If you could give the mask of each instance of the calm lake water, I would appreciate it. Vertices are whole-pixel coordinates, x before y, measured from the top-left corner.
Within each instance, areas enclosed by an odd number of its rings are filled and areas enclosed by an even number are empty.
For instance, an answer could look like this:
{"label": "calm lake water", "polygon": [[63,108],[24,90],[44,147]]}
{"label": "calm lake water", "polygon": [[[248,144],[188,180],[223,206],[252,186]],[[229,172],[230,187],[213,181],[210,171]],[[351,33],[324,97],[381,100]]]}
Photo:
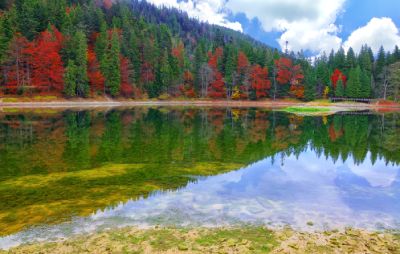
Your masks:
{"label": "calm lake water", "polygon": [[45,110],[22,113],[13,111],[0,113],[0,249],[35,240],[49,240],[102,229],[131,225],[138,226],[166,225],[189,226],[206,226],[256,224],[268,225],[272,228],[288,225],[298,230],[318,230],[342,228],[348,226],[373,230],[400,229],[400,113],[383,114],[340,114],[314,117],[289,114],[258,109],[176,108],[135,108],[120,110],[57,111]]}

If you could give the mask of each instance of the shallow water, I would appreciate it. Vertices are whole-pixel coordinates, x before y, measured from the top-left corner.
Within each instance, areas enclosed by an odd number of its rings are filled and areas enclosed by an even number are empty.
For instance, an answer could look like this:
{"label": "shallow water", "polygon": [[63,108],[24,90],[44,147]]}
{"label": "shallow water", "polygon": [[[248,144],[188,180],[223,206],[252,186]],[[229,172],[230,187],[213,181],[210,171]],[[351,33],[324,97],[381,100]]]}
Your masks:
{"label": "shallow water", "polygon": [[400,114],[337,114],[332,116],[306,117],[257,109],[228,109],[136,108],[132,109],[102,111],[30,112],[24,113],[12,112],[0,114],[0,236],[0,247],[4,248],[35,240],[53,239],[96,230],[130,225],[141,226],[161,225],[208,226],[251,224],[265,224],[272,228],[287,225],[300,230],[318,230],[342,228],[349,226],[374,230],[400,229]]}

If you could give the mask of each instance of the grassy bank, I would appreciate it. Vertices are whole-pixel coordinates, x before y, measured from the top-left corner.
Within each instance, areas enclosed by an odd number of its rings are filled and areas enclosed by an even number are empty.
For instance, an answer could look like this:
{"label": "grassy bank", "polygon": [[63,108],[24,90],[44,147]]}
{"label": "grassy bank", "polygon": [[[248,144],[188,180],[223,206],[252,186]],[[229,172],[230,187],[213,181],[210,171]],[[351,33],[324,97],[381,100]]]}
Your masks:
{"label": "grassy bank", "polygon": [[80,236],[67,240],[54,243],[39,243],[12,248],[9,252],[4,251],[0,253],[393,253],[400,253],[400,239],[398,235],[386,233],[376,233],[359,230],[348,229],[343,231],[334,231],[315,233],[307,233],[294,231],[290,229],[285,229],[277,231],[271,231],[262,227],[242,227],[238,228],[217,228],[213,229],[207,228],[157,228],[147,229],[127,228],[96,233],[88,236]]}
{"label": "grassy bank", "polygon": [[309,107],[303,106],[305,107],[290,107],[284,108],[284,111],[291,113],[317,113],[326,112],[330,112],[331,110],[330,108],[322,107]]}

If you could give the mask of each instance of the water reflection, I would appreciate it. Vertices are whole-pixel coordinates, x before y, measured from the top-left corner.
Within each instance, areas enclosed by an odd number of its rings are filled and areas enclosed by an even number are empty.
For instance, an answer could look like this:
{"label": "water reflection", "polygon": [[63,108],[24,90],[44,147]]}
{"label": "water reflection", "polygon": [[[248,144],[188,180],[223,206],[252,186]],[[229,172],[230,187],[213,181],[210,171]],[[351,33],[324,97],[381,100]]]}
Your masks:
{"label": "water reflection", "polygon": [[[104,112],[67,112],[50,114],[5,114],[0,125],[2,141],[0,148],[0,199],[0,222],[3,236],[0,240],[0,248],[36,239],[43,239],[106,228],[128,225],[148,225],[161,224],[214,226],[241,223],[260,223],[275,227],[286,225],[305,230],[309,230],[352,226],[371,229],[400,228],[399,166],[400,158],[400,121],[398,115],[337,115],[325,117],[304,117],[260,110],[200,109],[144,109]],[[308,221],[315,223],[313,227],[307,226]]]}

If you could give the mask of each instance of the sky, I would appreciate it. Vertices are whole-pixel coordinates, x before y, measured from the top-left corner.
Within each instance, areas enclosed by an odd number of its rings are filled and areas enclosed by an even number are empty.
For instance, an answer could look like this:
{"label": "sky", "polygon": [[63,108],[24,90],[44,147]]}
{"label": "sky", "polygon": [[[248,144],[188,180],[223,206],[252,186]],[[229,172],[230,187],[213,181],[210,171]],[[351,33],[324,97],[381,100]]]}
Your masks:
{"label": "sky", "polygon": [[318,55],[324,52],[329,53],[332,49],[337,51],[341,46],[347,50],[351,46],[357,53],[363,44],[368,44],[376,53],[381,45],[387,50],[393,51],[395,45],[400,45],[400,0],[274,0],[146,0],[158,6],[168,6],[178,8],[187,12],[190,16],[206,22],[223,26],[245,33],[266,44],[284,50],[288,40],[288,50],[298,51],[303,50],[309,55]]}

